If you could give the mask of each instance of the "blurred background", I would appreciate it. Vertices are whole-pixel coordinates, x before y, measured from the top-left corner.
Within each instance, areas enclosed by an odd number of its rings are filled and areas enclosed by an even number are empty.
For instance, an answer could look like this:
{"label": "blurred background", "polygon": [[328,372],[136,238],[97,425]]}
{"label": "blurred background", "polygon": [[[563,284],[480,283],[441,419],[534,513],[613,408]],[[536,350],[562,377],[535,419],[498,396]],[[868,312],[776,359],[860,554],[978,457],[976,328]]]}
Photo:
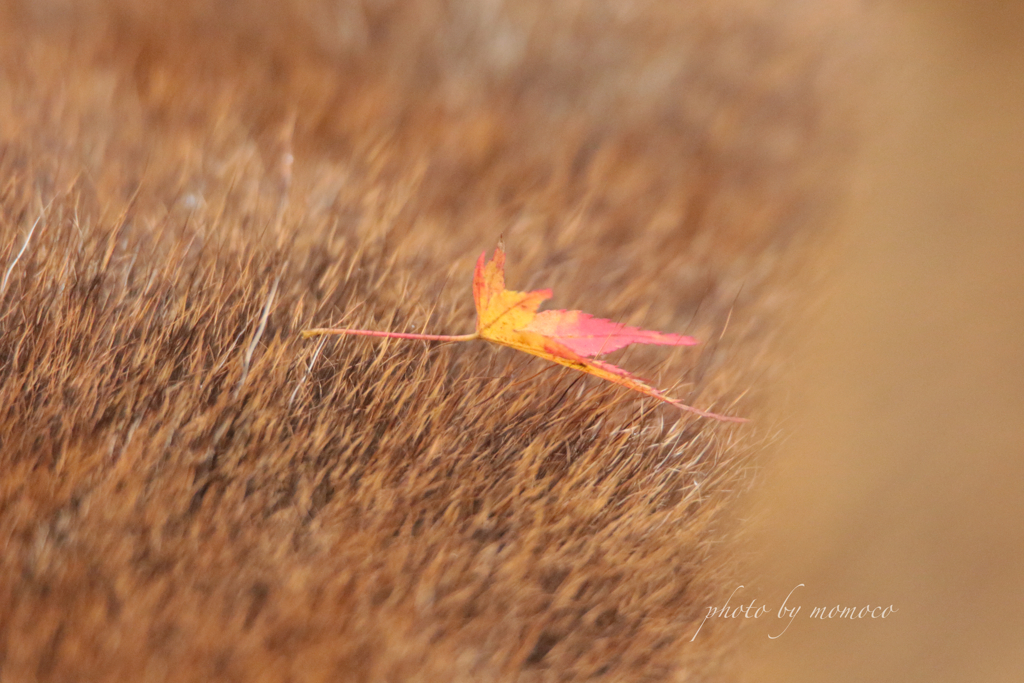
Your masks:
{"label": "blurred background", "polygon": [[900,611],[882,621],[796,620],[782,638],[768,643],[765,624],[752,628],[751,639],[761,640],[750,680],[805,681],[913,680],[918,681],[1019,681],[1024,662],[1024,376],[1024,4],[997,2],[873,2],[869,12],[877,50],[862,101],[865,126],[839,246],[820,318],[804,329],[800,343],[806,351],[792,380],[796,409],[780,454],[758,491],[763,562],[775,572],[764,593],[781,598],[802,582],[793,599],[806,613],[815,606],[894,605]]}

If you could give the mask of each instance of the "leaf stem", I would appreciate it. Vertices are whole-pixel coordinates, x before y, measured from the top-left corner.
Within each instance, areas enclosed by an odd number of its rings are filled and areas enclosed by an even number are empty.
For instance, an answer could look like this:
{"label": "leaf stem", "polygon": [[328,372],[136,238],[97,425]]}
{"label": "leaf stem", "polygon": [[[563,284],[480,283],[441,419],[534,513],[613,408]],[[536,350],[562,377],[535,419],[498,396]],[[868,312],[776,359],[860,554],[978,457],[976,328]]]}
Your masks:
{"label": "leaf stem", "polygon": [[303,329],[302,334],[303,339],[321,335],[353,335],[400,339],[453,342],[472,341],[480,338],[477,333],[462,335],[435,335],[408,333],[383,332],[370,330],[330,328]]}

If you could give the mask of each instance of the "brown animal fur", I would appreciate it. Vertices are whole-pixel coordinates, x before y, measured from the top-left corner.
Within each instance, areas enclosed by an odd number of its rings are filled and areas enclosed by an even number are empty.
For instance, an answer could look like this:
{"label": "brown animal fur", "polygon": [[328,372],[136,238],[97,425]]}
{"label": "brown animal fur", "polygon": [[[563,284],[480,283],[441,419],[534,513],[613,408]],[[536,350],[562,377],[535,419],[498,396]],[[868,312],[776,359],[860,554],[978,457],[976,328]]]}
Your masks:
{"label": "brown animal fur", "polygon": [[[831,191],[819,170],[831,164],[832,109],[822,89],[822,18],[744,2],[654,5],[628,11],[615,4],[483,3],[125,2],[4,2],[0,9],[0,494],[0,679],[7,680],[700,680],[721,676],[733,636],[717,623],[689,642],[705,606],[724,591],[737,563],[725,550],[734,530],[730,507],[772,431],[766,399],[776,373],[774,340],[800,297],[794,275]],[[559,304],[708,340],[697,350],[630,352],[625,361],[690,403],[746,414],[755,425],[738,427],[697,419],[599,382],[484,344],[441,346],[358,339],[300,340],[302,327],[327,325],[461,333],[474,324],[469,282],[472,262],[503,233],[509,249],[511,287],[553,286]]]}

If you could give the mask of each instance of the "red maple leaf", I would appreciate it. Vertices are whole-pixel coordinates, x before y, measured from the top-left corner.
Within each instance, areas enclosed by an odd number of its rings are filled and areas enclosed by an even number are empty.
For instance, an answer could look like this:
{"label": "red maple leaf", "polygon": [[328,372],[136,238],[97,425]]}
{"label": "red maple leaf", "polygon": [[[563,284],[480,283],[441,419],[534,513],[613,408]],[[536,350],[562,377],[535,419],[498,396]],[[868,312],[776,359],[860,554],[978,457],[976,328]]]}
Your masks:
{"label": "red maple leaf", "polygon": [[485,340],[523,351],[615,383],[698,415],[724,421],[743,422],[747,419],[717,414],[689,406],[665,395],[641,379],[614,365],[592,357],[618,350],[632,344],[674,345],[693,345],[699,343],[692,337],[640,329],[605,319],[596,318],[582,311],[562,310],[537,311],[541,303],[553,295],[550,289],[521,292],[506,289],[504,279],[504,251],[499,244],[491,261],[486,261],[486,251],[478,260],[474,276],[473,291],[478,318],[476,332],[465,335],[435,335],[385,332],[354,329],[313,329],[302,331],[304,337],[326,334],[355,335],[433,341],[458,341]]}

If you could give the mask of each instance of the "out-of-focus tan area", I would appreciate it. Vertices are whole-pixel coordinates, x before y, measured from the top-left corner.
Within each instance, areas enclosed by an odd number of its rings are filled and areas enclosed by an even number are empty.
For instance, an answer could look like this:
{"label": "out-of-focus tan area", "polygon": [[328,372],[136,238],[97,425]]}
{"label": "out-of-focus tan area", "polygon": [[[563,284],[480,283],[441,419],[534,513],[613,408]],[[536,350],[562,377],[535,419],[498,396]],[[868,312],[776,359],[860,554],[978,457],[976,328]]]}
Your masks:
{"label": "out-of-focus tan area", "polygon": [[[793,382],[798,406],[780,462],[770,467],[758,509],[765,560],[773,569],[772,581],[748,591],[777,607],[791,588],[803,583],[788,603],[803,609],[782,637],[769,641],[782,627],[772,623],[749,624],[752,681],[1019,681],[1024,668],[1024,326],[1024,4],[1013,2],[888,2],[872,8],[879,62],[865,85],[866,135],[848,211],[844,242],[835,254],[836,274],[822,318],[808,330],[807,353]],[[809,619],[812,607],[893,605],[900,611],[884,619]]]}

